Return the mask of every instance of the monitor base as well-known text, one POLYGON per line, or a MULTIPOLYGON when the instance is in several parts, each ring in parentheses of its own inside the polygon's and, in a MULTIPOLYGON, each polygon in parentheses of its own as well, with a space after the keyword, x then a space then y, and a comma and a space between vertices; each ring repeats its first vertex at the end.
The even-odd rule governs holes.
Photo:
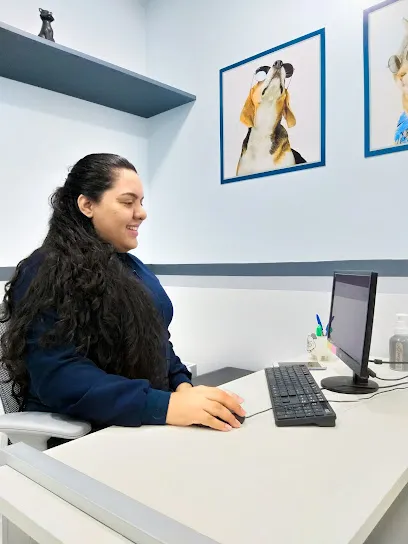
POLYGON ((334 392, 342 394, 367 394, 374 393, 379 387, 377 383, 368 379, 364 379, 354 375, 353 377, 347 376, 339 376, 324 378, 321 382, 321 388, 334 392))

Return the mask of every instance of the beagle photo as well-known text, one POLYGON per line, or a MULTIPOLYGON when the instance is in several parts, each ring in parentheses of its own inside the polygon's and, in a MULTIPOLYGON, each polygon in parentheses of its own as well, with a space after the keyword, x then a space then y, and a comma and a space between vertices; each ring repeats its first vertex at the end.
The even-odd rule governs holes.
POLYGON ((405 18, 403 19, 404 33, 402 44, 397 55, 392 55, 389 60, 388 66, 393 75, 394 80, 402 95, 402 102, 403 110, 398 120, 394 138, 395 145, 408 144, 408 20, 405 18))
POLYGON ((286 79, 293 75, 294 70, 293 65, 277 60, 272 67, 262 66, 256 70, 256 77, 257 83, 251 89, 241 113, 240 119, 249 129, 243 142, 241 154, 237 167, 237 176, 273 170, 279 168, 292 166, 307 162, 299 153, 291 148, 287 130, 282 124, 283 117, 289 129, 296 125, 296 118, 290 106, 289 92, 286 87, 286 79))
POLYGON ((388 0, 365 10, 363 27, 364 37, 365 93, 365 157, 408 150, 408 0, 388 0))
POLYGON ((321 29, 229 66, 220 70, 220 123, 221 157, 221 184, 286 173, 301 169, 318 167, 325 165, 325 44, 325 30, 321 29))

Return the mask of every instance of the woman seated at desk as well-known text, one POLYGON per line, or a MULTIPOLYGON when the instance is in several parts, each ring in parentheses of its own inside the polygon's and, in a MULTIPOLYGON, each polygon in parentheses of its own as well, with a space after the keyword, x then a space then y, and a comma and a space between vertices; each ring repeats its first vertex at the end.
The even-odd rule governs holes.
POLYGON ((92 154, 81 159, 71 170, 64 185, 56 190, 51 199, 52 211, 48 233, 41 247, 19 263, 13 278, 6 286, 5 311, 0 320, 9 322, 2 339, 3 361, 13 382, 13 390, 22 410, 56 412, 91 422, 95 429, 111 425, 138 426, 145 424, 166 424, 184 426, 199 424, 225 431, 240 425, 232 413, 244 415, 239 397, 211 387, 192 387, 190 373, 173 351, 168 331, 173 314, 172 304, 156 276, 138 259, 127 252, 136 248, 139 228, 147 216, 143 206, 143 186, 134 166, 124 158, 111 154, 92 154))

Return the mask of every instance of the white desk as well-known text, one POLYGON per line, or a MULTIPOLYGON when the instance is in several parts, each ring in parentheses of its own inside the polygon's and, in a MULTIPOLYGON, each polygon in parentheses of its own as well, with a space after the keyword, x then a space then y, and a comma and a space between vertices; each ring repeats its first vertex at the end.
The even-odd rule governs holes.
MULTIPOLYGON (((397 544, 408 541, 408 528, 398 528, 399 536, 390 536, 400 522, 397 511, 390 507, 408 482, 408 389, 381 395, 359 403, 332 404, 338 416, 335 428, 276 428, 271 411, 247 419, 241 429, 223 433, 197 428, 146 427, 140 429, 110 428, 51 450, 47 454, 223 544, 274 543, 287 544, 397 544), (367 541, 368 536, 383 517, 383 522, 367 541)), ((243 378, 225 386, 244 397, 248 416, 271 407, 263 371, 243 378)), ((4 512, 10 494, 2 483, 11 476, 10 468, 0 468, 0 511, 4 512)), ((329 370, 315 372, 316 379, 348 371, 342 363, 329 363, 329 370)), ((398 376, 384 366, 374 368, 380 376, 398 376)), ((353 397, 325 392, 328 399, 352 400, 353 397)), ((21 520, 34 514, 25 503, 21 509, 21 520)), ((396 506, 406 512, 408 497, 405 502, 396 506)), ((19 483, 19 493, 25 493, 24 484, 19 483)))

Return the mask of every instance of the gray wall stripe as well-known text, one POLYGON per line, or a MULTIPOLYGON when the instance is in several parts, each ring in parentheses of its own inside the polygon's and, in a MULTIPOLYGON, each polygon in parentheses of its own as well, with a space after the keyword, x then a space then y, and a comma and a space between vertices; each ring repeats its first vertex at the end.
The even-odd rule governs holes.
POLYGON ((8 281, 12 275, 15 269, 14 267, 0 267, 0 281, 8 281))
MULTIPOLYGON (((334 271, 376 271, 382 277, 408 277, 408 260, 346 260, 342 261, 299 262, 265 263, 230 263, 196 264, 153 264, 149 266, 156 275, 165 276, 236 276, 246 277, 279 276, 303 277, 320 276, 332 276, 334 271)), ((14 271, 14 267, 0 267, 0 281, 7 281, 14 271)))
POLYGON ((299 276, 307 277, 316 276, 332 276, 334 271, 376 271, 382 277, 408 277, 408 260, 346 260, 344 261, 300 262, 274 263, 238 263, 230 264, 226 263, 206 264, 155 264, 150 267, 156 275, 167 276, 239 276, 243 277, 248 276, 290 276, 294 277, 299 276))

